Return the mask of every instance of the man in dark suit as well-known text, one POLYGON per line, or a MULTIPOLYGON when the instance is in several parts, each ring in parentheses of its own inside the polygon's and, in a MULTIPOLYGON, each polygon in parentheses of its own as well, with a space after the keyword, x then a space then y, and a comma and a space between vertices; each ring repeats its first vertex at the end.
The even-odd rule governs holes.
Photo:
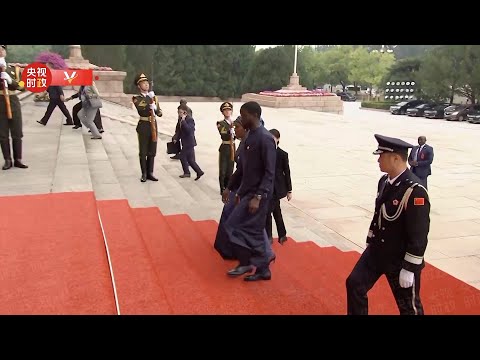
POLYGON ((410 153, 408 160, 412 173, 416 175, 421 181, 421 185, 427 188, 427 178, 431 173, 431 165, 433 161, 434 155, 433 147, 426 144, 426 136, 418 136, 418 146, 413 147, 410 153))
MULTIPOLYGON (((181 119, 179 116, 177 123, 174 136, 172 138, 172 142, 178 142, 179 140, 179 135, 180 129, 181 119)), ((193 114, 191 108, 187 106, 187 102, 183 97, 180 101, 180 105, 185 105, 187 108, 187 114, 189 117, 193 117, 193 114)), ((176 154, 169 158, 176 160, 180 160, 181 147, 181 143, 179 143, 179 147, 180 151, 176 154)))
MULTIPOLYGON (((36 122, 46 127, 47 122, 48 122, 51 115, 57 106, 58 106, 66 118, 66 123, 63 125, 74 125, 73 119, 69 112, 64 103, 65 99, 63 89, 61 86, 48 86, 47 90, 50 100, 46 111, 44 116, 40 120, 36 122)), ((46 66, 50 69, 54 69, 52 64, 48 63, 47 62, 46 66)))
POLYGON ((183 174, 178 177, 183 178, 187 178, 191 177, 189 167, 193 168, 197 175, 195 180, 199 180, 204 174, 204 173, 196 162, 195 157, 195 146, 197 145, 195 137, 195 122, 193 118, 188 115, 188 108, 184 103, 178 107, 178 115, 180 119, 180 125, 179 136, 182 146, 180 158, 183 170, 183 174))
POLYGON ((284 223, 280 205, 280 200, 286 197, 289 202, 292 197, 292 183, 291 181, 289 164, 288 153, 279 148, 280 132, 276 129, 271 129, 270 131, 276 143, 276 164, 275 171, 273 195, 270 201, 269 210, 266 221, 266 229, 270 242, 273 242, 272 237, 272 213, 277 226, 278 238, 279 243, 282 244, 287 241, 285 224, 284 223))

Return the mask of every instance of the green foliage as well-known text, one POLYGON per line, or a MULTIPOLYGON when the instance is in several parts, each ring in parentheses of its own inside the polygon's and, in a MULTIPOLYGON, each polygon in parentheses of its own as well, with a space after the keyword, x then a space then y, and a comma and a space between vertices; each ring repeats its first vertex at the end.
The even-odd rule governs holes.
POLYGON ((452 69, 461 69, 461 65, 463 61, 463 54, 461 50, 458 46, 442 46, 433 50, 424 57, 421 64, 417 78, 421 85, 421 90, 422 96, 425 100, 442 101, 448 100, 452 102, 456 87, 462 85, 460 82, 464 76, 461 71, 452 71, 452 69))
POLYGON ((395 104, 395 102, 389 102, 371 101, 369 102, 367 101, 363 102, 361 102, 361 107, 364 108, 378 109, 385 110, 389 110, 391 106, 395 104))
POLYGON ((68 59, 70 54, 70 52, 69 45, 51 45, 51 51, 60 55, 65 59, 68 59))
POLYGON ((125 70, 125 45, 82 45, 82 56, 87 59, 92 63, 96 65, 101 67, 106 66, 110 67, 114 70, 121 71, 125 70))
POLYGON ((375 87, 379 87, 382 83, 382 81, 395 61, 394 55, 390 53, 386 53, 384 54, 376 52, 368 52, 364 47, 358 47, 351 54, 351 69, 349 78, 354 82, 369 86, 370 88, 375 87))
POLYGON ((51 50, 51 45, 9 45, 8 47, 7 56, 8 62, 15 63, 25 63, 27 64, 33 62, 36 56, 40 53, 46 51, 51 50))
MULTIPOLYGON (((246 92, 258 92, 266 90, 277 90, 287 85, 294 69, 294 45, 284 45, 255 51, 255 45, 82 45, 82 55, 93 64, 127 72, 124 89, 128 93, 137 92, 137 88, 133 83, 134 76, 143 72, 153 81, 155 92, 163 95, 219 97, 226 100, 239 97, 246 92)), ((421 98, 440 101, 451 100, 454 94, 464 95, 474 102, 480 95, 480 45, 398 45, 392 53, 373 52, 382 46, 376 45, 319 45, 315 47, 299 46, 297 69, 301 85, 311 88, 327 84, 348 86, 352 84, 382 89, 388 80, 416 81, 421 98)), ((9 45, 7 61, 29 63, 42 51, 49 50, 69 58, 69 45, 9 45)), ((371 106, 388 106, 373 102, 371 106)))

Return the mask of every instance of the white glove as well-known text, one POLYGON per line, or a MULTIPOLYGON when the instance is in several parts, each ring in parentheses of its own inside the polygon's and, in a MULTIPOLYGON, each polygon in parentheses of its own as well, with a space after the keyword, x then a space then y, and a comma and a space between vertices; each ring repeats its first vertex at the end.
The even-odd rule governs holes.
POLYGON ((2 80, 6 80, 8 84, 11 84, 12 83, 12 79, 8 73, 6 72, 1 72, 1 78, 2 80))
POLYGON ((399 282, 401 287, 404 288, 408 288, 413 286, 414 278, 414 273, 406 270, 404 269, 403 268, 400 272, 399 277, 399 282))
POLYGON ((0 67, 5 67, 6 69, 7 65, 5 59, 6 58, 0 58, 0 67))
POLYGON ((157 109, 157 107, 155 103, 153 103, 149 105, 151 110, 156 111, 157 109))
POLYGON ((149 97, 153 99, 155 95, 154 91, 150 91, 148 94, 149 97))

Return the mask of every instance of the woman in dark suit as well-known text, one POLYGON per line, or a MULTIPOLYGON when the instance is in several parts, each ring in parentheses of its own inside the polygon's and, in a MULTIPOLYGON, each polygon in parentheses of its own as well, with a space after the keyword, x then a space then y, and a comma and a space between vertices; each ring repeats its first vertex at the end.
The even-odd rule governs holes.
MULTIPOLYGON (((222 257, 224 260, 236 260, 232 250, 232 246, 224 225, 236 205, 235 200, 236 191, 240 186, 242 179, 234 173, 230 179, 229 184, 227 188, 222 195, 222 199, 225 204, 221 215, 217 231, 214 247, 222 257)), ((244 140, 248 134, 242 123, 240 115, 234 122, 235 137, 241 140, 235 154, 236 169, 242 166, 242 159, 244 152, 244 140)), ((264 230, 265 247, 265 251, 269 259, 270 263, 275 261, 276 256, 273 252, 268 239, 266 230, 264 230)))
MULTIPOLYGON (((224 224, 235 207, 235 193, 240 184, 241 179, 237 179, 231 178, 230 183, 233 184, 233 188, 229 193, 228 201, 224 202, 225 204, 220 219, 215 240, 214 247, 225 260, 234 260, 235 258, 233 254, 230 241, 224 227, 224 224)), ((239 145, 236 151, 234 160, 237 168, 241 166, 241 157, 244 149, 243 146, 243 140, 246 135, 246 131, 241 122, 241 118, 239 116, 233 123, 236 138, 241 140, 239 145)))

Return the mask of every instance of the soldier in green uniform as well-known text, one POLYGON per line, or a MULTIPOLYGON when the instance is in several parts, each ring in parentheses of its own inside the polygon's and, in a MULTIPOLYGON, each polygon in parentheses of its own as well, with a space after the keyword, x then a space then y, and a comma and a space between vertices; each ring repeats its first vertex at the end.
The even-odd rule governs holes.
POLYGON ((20 101, 14 91, 25 91, 24 84, 21 80, 21 72, 19 67, 6 64, 5 59, 7 52, 7 45, 0 45, 0 68, 2 68, 0 86, 0 143, 5 163, 1 169, 5 170, 9 169, 13 166, 24 169, 29 167, 22 163, 22 140, 23 136, 22 123, 22 115, 20 101), (7 119, 7 112, 6 99, 4 93, 4 86, 5 80, 8 85, 10 104, 12 115, 11 119, 7 119), (10 142, 10 135, 12 139, 13 155, 13 163, 12 160, 10 142))
POLYGON ((234 166, 235 144, 235 139, 233 129, 233 122, 231 118, 233 110, 233 105, 229 102, 221 103, 220 110, 225 118, 221 121, 217 121, 217 126, 222 142, 219 148, 219 175, 220 193, 221 195, 227 186, 232 175, 234 166))
MULTIPOLYGON (((153 175, 154 163, 154 159, 156 155, 157 145, 157 141, 152 141, 152 131, 150 121, 151 110, 153 110, 156 115, 160 117, 162 116, 162 111, 159 106, 158 101, 153 91, 149 91, 149 85, 148 78, 142 73, 135 78, 134 83, 138 88, 140 93, 132 97, 133 104, 134 104, 140 117, 136 130, 138 135, 140 164, 142 174, 141 178, 141 182, 146 182, 147 179, 153 181, 159 181, 153 175)), ((155 120, 155 128, 156 126, 156 118, 155 120)))

